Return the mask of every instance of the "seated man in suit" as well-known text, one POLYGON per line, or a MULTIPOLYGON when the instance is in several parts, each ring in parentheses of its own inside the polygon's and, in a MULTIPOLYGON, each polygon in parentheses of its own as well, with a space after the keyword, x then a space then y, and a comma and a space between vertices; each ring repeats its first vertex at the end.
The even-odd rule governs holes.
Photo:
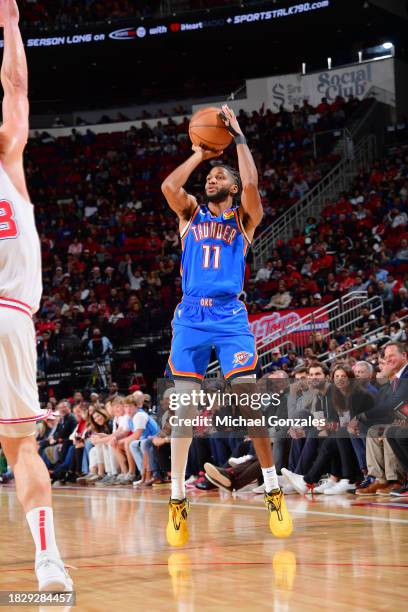
MULTIPOLYGON (((406 474, 393 449, 399 447, 399 441, 404 438, 395 426, 375 425, 368 430, 366 445, 366 454, 368 474, 375 480, 370 485, 356 489, 356 495, 388 495, 401 488, 400 483, 406 479, 406 474)), ((398 417, 394 417, 394 410, 408 402, 408 354, 405 345, 399 342, 389 342, 384 348, 384 366, 382 372, 391 381, 384 385, 377 397, 381 400, 381 405, 377 402, 380 417, 387 417, 388 422, 394 420, 398 421, 398 417)), ((384 420, 379 420, 378 423, 384 423, 384 420)), ((376 410, 370 411, 370 416, 376 410)))

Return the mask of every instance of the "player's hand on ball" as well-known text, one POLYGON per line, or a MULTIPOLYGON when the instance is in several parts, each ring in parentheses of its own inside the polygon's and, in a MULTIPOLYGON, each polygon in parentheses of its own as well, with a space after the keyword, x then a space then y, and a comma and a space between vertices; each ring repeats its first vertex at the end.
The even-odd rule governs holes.
POLYGON ((222 105, 222 111, 219 115, 229 132, 235 137, 238 135, 242 135, 243 133, 241 129, 238 121, 233 110, 226 105, 222 105))
POLYGON ((209 159, 217 157, 221 155, 222 155, 223 151, 215 151, 211 149, 203 147, 204 146, 193 145, 192 148, 193 151, 200 154, 202 158, 202 161, 205 161, 209 159))
POLYGON ((0 0, 0 26, 4 26, 6 22, 14 21, 18 22, 19 18, 19 12, 16 0, 0 0))

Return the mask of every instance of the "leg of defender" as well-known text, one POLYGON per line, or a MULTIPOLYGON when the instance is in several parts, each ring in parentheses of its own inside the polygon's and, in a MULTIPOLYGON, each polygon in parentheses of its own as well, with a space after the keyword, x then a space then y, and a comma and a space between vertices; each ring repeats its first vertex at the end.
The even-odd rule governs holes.
POLYGON ((15 438, 0 436, 0 442, 10 465, 11 465, 15 476, 17 496, 24 510, 36 547, 36 571, 39 582, 39 590, 72 590, 72 582, 64 567, 55 539, 53 512, 51 505, 51 485, 49 475, 45 465, 38 453, 34 435, 29 435, 25 437, 15 438))

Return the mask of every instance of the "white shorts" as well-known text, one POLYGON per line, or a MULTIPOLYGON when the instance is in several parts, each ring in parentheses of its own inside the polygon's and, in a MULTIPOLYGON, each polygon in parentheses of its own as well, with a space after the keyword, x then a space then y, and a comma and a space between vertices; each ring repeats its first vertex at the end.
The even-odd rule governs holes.
POLYGON ((36 379, 37 359, 35 333, 34 325, 30 316, 24 312, 0 306, 0 436, 13 437, 18 438, 33 435, 36 430, 36 422, 45 418, 49 412, 40 408, 36 379))

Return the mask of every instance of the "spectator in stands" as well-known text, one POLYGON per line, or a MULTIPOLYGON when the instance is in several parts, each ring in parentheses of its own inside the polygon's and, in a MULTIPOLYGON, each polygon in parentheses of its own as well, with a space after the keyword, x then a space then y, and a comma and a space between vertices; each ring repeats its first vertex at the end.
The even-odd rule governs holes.
POLYGON ((288 419, 296 418, 305 411, 312 401, 314 396, 312 392, 309 388, 308 373, 308 368, 304 364, 294 369, 293 372, 294 382, 290 384, 288 400, 287 399, 288 415, 288 419))
MULTIPOLYGON (((121 485, 124 480, 128 480, 127 484, 131 484, 135 478, 135 470, 134 468, 132 480, 130 480, 129 469, 129 465, 127 456, 128 446, 126 443, 127 438, 130 436, 133 430, 133 426, 132 419, 137 410, 134 398, 128 401, 128 398, 123 398, 123 408, 124 414, 123 421, 120 421, 121 427, 117 429, 109 442, 110 446, 112 447, 119 467, 117 476, 111 483, 115 485, 121 485)), ((134 465, 133 458, 131 458, 131 464, 134 465)))
POLYGON ((289 365, 289 361, 288 357, 281 354, 281 350, 277 347, 272 349, 272 360, 270 365, 270 369, 280 369, 278 370, 284 369, 284 367, 289 365))
POLYGON ((365 361, 358 361, 353 367, 353 371, 357 380, 361 383, 359 384, 374 396, 378 393, 378 389, 371 382, 374 374, 374 370, 373 366, 369 363, 365 361))
POLYGON ((153 436, 146 438, 144 445, 145 451, 148 456, 148 464, 151 468, 152 478, 145 480, 144 485, 147 486, 169 483, 169 475, 171 468, 170 456, 171 452, 170 446, 171 438, 171 427, 169 420, 172 413, 169 409, 169 397, 174 391, 174 387, 165 391, 160 402, 161 422, 161 429, 153 436))
POLYGON ((107 473, 111 473, 115 469, 110 460, 110 455, 108 446, 105 442, 111 431, 109 415, 103 408, 98 408, 90 415, 90 441, 93 445, 89 453, 89 474, 83 480, 77 479, 82 483, 88 485, 95 484, 103 479, 107 473))
MULTIPOLYGON (((388 427, 374 425, 368 431, 366 443, 366 453, 368 474, 371 478, 361 487, 357 489, 356 494, 361 495, 371 495, 378 492, 386 495, 399 488, 401 482, 405 481, 406 475, 395 456, 387 436, 388 427)), ((397 418, 394 412, 397 407, 404 404, 408 398, 408 386, 406 382, 408 378, 408 357, 405 345, 397 342, 390 342, 384 348, 384 362, 381 373, 383 377, 388 378, 391 382, 383 386, 378 395, 381 400, 381 404, 376 410, 381 410, 382 420, 378 420, 377 423, 384 423, 389 422, 397 418)))
POLYGON ((346 365, 340 364, 334 367, 331 373, 332 386, 330 392, 332 405, 330 413, 325 425, 318 428, 320 436, 325 438, 319 449, 317 456, 311 467, 304 476, 296 474, 283 468, 282 472, 294 488, 302 494, 317 488, 317 492, 329 495, 342 494, 356 489, 356 484, 361 478, 361 473, 352 447, 348 425, 360 413, 369 411, 374 405, 373 396, 356 384, 353 370, 346 365), (331 469, 331 477, 315 488, 322 476, 331 469))
POLYGON ((82 472, 82 464, 84 448, 84 441, 87 435, 88 425, 88 409, 86 404, 77 404, 73 409, 72 413, 76 420, 76 426, 70 437, 72 444, 69 449, 62 464, 54 468, 52 478, 53 486, 57 486, 71 482, 75 482, 82 472))
POLYGON ((59 412, 54 412, 56 413, 51 413, 47 419, 39 423, 38 426, 36 437, 38 445, 38 451, 41 456, 43 451, 45 451, 45 453, 52 462, 52 463, 56 462, 54 460, 54 442, 49 441, 54 439, 55 432, 58 426, 59 420, 59 412))
MULTIPOLYGON (((104 456, 105 471, 106 475, 94 484, 99 487, 109 486, 115 484, 119 480, 120 481, 119 467, 115 451, 118 447, 120 441, 127 437, 130 433, 130 426, 131 428, 130 418, 125 412, 125 405, 122 397, 116 395, 111 402, 111 409, 113 413, 112 432, 98 431, 98 443, 103 444, 102 448, 102 452, 104 456), (106 451, 103 447, 106 446, 106 451)), ((93 446, 92 439, 89 442, 91 446, 89 449, 93 446)), ((86 477, 77 480, 84 480, 86 485, 86 477)), ((127 472, 126 467, 123 473, 127 472)))
POLYGON ((115 484, 129 485, 136 481, 136 469, 135 454, 141 468, 140 473, 144 482, 144 475, 143 464, 139 463, 140 455, 139 449, 140 445, 139 441, 149 421, 149 415, 143 410, 144 400, 144 394, 140 391, 136 391, 134 394, 125 398, 125 409, 128 416, 132 419, 130 435, 121 439, 115 449, 117 459, 121 468, 121 475, 116 479, 115 484), (137 445, 133 444, 135 441, 137 445))
MULTIPOLYGON (((407 413, 405 409, 404 413, 405 417, 396 425, 389 428, 385 431, 385 439, 392 450, 399 464, 403 479, 402 486, 389 488, 390 495, 404 498, 408 497, 408 429, 407 431, 408 423, 407 413)), ((408 394, 404 394, 406 398, 408 394)))
POLYGON ((406 238, 402 239, 400 243, 400 247, 397 251, 395 255, 395 259, 389 261, 389 263, 393 265, 397 265, 405 263, 408 263, 408 241, 406 238))
POLYGON ((38 369, 43 375, 46 373, 51 372, 53 367, 59 364, 60 361, 55 344, 51 339, 51 332, 45 329, 38 341, 37 346, 37 352, 38 356, 37 365, 38 369))
POLYGON ((292 372, 298 367, 304 364, 304 362, 300 355, 297 354, 296 350, 289 350, 287 354, 287 360, 288 360, 286 364, 284 362, 282 365, 282 369, 292 372))
MULTIPOLYGON (((320 363, 315 359, 306 369, 307 378, 299 384, 295 384, 293 391, 300 395, 300 399, 305 396, 304 400, 300 400, 303 406, 303 411, 298 413, 298 418, 305 418, 311 414, 316 418, 327 418, 332 411, 331 403, 330 386, 328 382, 329 371, 326 365, 320 363)), ((306 474, 313 464, 323 440, 318 437, 318 430, 314 427, 306 427, 304 428, 290 428, 288 433, 291 439, 289 458, 289 470, 297 474, 306 474)), ((287 481, 284 489, 288 492, 296 490, 287 481)), ((303 379, 303 374, 298 374, 296 383, 300 382, 299 378, 303 379)), ((292 408, 293 404, 290 401, 288 405, 292 408)))
MULTIPOLYGON (((219 488, 229 492, 238 491, 255 481, 259 482, 262 478, 262 471, 257 457, 250 457, 243 462, 227 468, 219 467, 207 461, 204 465, 206 478, 213 484, 219 488)), ((258 489, 254 489, 254 492, 265 492, 263 483, 258 489)))
POLYGON ((326 353, 328 349, 328 345, 323 336, 321 332, 312 332, 308 346, 312 350, 314 354, 319 355, 326 353))
POLYGON ((257 273, 256 276, 255 281, 258 282, 265 282, 269 280, 271 276, 273 269, 273 262, 272 260, 268 260, 265 265, 265 266, 260 268, 257 273))
POLYGON ((46 444, 42 445, 40 452, 40 454, 48 468, 54 469, 64 464, 66 458, 69 450, 72 445, 72 441, 70 437, 74 430, 77 424, 75 417, 72 413, 70 405, 68 401, 61 401, 57 406, 57 410, 59 414, 58 423, 53 435, 49 436, 46 444), (53 447, 54 452, 51 461, 49 455, 46 451, 47 447, 53 447))
POLYGON ((399 311, 403 311, 408 310, 408 289, 404 286, 403 286, 399 288, 398 293, 395 299, 395 308, 397 312, 399 311))
POLYGON ((286 286, 285 281, 279 281, 278 288, 278 292, 272 296, 271 300, 263 308, 263 310, 268 310, 273 309, 280 310, 287 309, 291 303, 292 297, 286 286))
POLYGON ((406 337, 405 330, 401 327, 400 323, 396 322, 398 323, 392 323, 390 326, 390 337, 391 341, 396 342, 404 342, 406 341, 406 337))
MULTIPOLYGON (((159 430, 158 424, 145 410, 145 395, 138 391, 136 391, 133 396, 135 402, 138 409, 133 417, 132 424, 132 429, 133 433, 127 438, 125 445, 129 450, 133 458, 141 478, 133 481, 133 485, 153 484, 155 476, 154 471, 157 467, 149 465, 148 441, 155 437, 159 430), (143 402, 140 408, 140 393, 143 398, 143 402)), ((129 473, 133 466, 129 463, 129 473)))

